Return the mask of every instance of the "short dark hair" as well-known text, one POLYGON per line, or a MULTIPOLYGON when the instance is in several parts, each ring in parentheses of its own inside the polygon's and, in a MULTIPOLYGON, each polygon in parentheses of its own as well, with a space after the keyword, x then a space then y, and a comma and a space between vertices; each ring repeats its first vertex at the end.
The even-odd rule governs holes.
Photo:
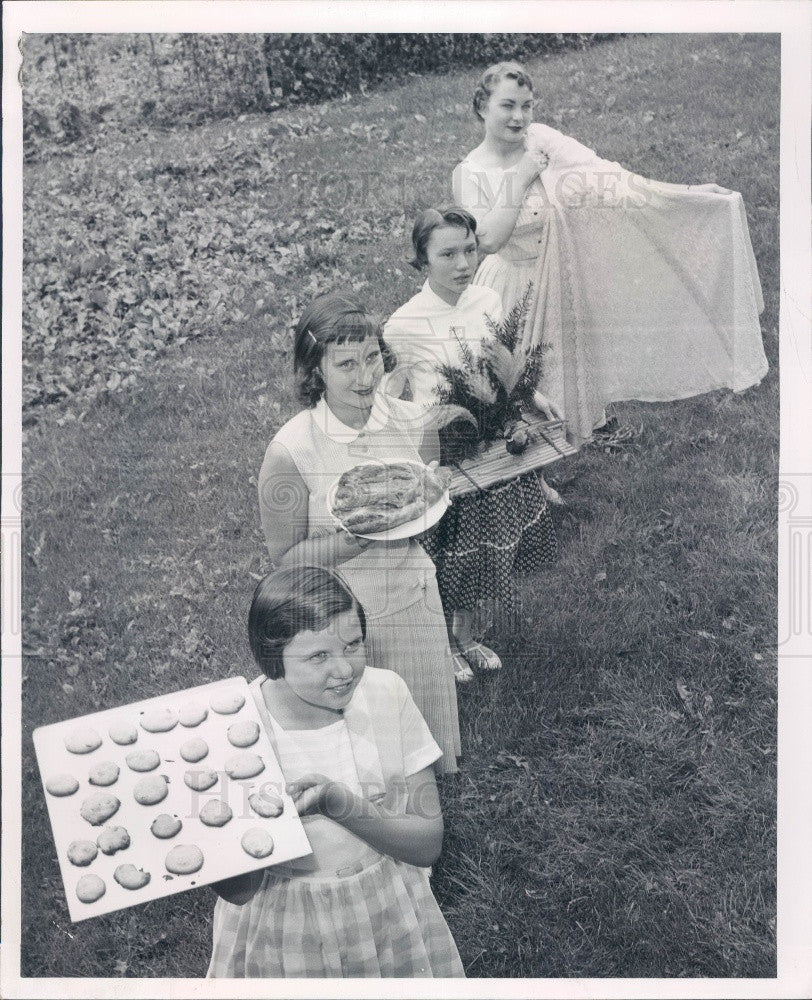
POLYGON ((298 634, 304 631, 321 631, 337 615, 355 608, 359 618, 363 638, 366 639, 366 618, 362 607, 351 592, 335 573, 322 567, 312 566, 299 566, 279 569, 265 576, 255 589, 248 617, 248 639, 253 656, 263 673, 270 679, 278 679, 284 676, 283 652, 288 643, 298 634))
POLYGON ((486 105, 493 91, 503 79, 515 80, 519 86, 526 86, 532 93, 534 89, 532 79, 524 66, 517 62, 509 61, 491 65, 484 71, 477 84, 473 97, 473 111, 480 120, 484 120, 482 112, 486 105))
POLYGON ((445 208, 438 209, 432 208, 424 210, 415 220, 412 231, 412 244, 414 252, 414 257, 409 263, 418 270, 428 265, 427 252, 428 244, 432 233, 438 228, 449 227, 456 227, 464 229, 466 234, 470 233, 476 236, 476 219, 466 210, 457 206, 452 206, 445 208))
POLYGON ((360 342, 372 336, 377 337, 384 362, 384 369, 389 372, 394 366, 394 358, 382 338, 382 324, 354 296, 334 292, 319 296, 304 310, 295 328, 294 339, 294 371, 297 377, 297 391, 300 401, 308 407, 314 406, 322 396, 325 388, 320 369, 328 343, 360 342))

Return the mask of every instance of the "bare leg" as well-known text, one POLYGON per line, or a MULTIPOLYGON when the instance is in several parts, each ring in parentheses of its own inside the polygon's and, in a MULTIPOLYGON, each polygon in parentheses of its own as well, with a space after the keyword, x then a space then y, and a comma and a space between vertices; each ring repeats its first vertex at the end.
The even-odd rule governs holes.
POLYGON ((537 475, 540 487, 544 496, 549 503, 558 506, 566 506, 566 502, 554 488, 548 484, 540 472, 537 475))
POLYGON ((501 668, 502 664, 499 657, 494 651, 475 640, 472 633, 473 615, 471 611, 456 609, 453 616, 453 632, 457 645, 461 650, 470 665, 475 666, 481 670, 492 670, 501 668))
MULTIPOLYGON (((533 405, 550 420, 554 419, 559 420, 563 419, 563 414, 559 407, 538 389, 534 395, 533 405)), ((566 506, 566 502, 555 489, 548 484, 539 471, 537 474, 540 487, 547 501, 555 506, 566 506)))
POLYGON ((446 622, 448 633, 448 638, 453 660, 454 672, 455 679, 458 684, 463 684, 474 680, 474 674, 471 667, 463 653, 453 629, 453 623, 456 612, 446 613, 446 622))

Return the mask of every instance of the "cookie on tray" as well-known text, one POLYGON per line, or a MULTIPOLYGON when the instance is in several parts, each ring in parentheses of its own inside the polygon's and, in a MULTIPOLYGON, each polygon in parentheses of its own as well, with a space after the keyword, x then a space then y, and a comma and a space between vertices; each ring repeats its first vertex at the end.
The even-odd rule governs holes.
POLYGON ((87 903, 95 902, 105 894, 106 886, 103 880, 98 876, 94 874, 88 874, 81 877, 76 888, 76 894, 80 901, 87 903))
POLYGON ((130 837, 128 832, 124 827, 115 825, 105 827, 98 836, 96 842, 102 853, 109 856, 127 848, 130 846, 130 837))
POLYGON ((180 819, 167 813, 162 813, 153 820, 150 829, 154 836, 160 839, 169 839, 177 835, 180 831, 183 825, 180 819))
POLYGON ((264 818, 275 818, 282 814, 284 807, 283 799, 275 792, 271 790, 263 790, 259 792, 253 793, 248 797, 248 801, 251 808, 256 814, 264 818))
POLYGON ((163 775, 151 775, 139 780, 135 785, 133 791, 133 795, 136 801, 143 805, 154 805, 162 801, 168 795, 168 779, 163 775))
POLYGON ((72 841, 68 848, 67 853, 68 860, 75 866, 84 867, 92 863, 98 855, 98 846, 92 841, 86 840, 72 841))
POLYGON ((214 786, 218 779, 217 773, 209 769, 202 768, 187 770, 184 775, 184 782, 188 787, 194 791, 203 792, 208 790, 214 786))
POLYGON ((241 692, 233 689, 225 689, 227 690, 215 692, 211 697, 210 702, 210 707, 219 714, 234 714, 239 711, 245 703, 245 698, 241 692))
POLYGON ((112 761, 105 761, 97 764, 92 767, 89 772, 88 779, 89 783, 96 786, 108 786, 114 784, 118 779, 120 771, 119 767, 112 761))
POLYGON ((80 815, 92 825, 99 826, 116 813, 120 805, 120 800, 108 792, 97 792, 85 799, 80 809, 80 815))
POLYGON ((263 858, 268 856, 272 853, 274 846, 273 838, 265 829, 259 828, 251 828, 243 834, 241 841, 241 845, 244 851, 252 857, 257 858, 263 858))
POLYGON ((264 764, 261 758, 257 754, 250 752, 244 752, 232 755, 225 760, 225 770, 231 778, 239 780, 254 777, 259 774, 264 770, 264 764))
POLYGON ((66 773, 62 773, 53 776, 46 781, 45 786, 47 791, 52 795, 59 797, 69 796, 75 793, 79 787, 79 781, 72 775, 66 773))
POLYGON ((97 731, 91 727, 78 728, 74 730, 65 737, 64 744, 68 751, 74 754, 85 754, 93 751, 101 746, 102 740, 97 731))
POLYGON ((200 848, 195 845, 177 845, 170 850, 165 859, 165 867, 170 873, 180 875, 191 874, 199 870, 203 865, 204 857, 200 848))
POLYGON ((230 743, 236 747, 243 748, 251 746, 257 742, 260 731, 259 726, 254 720, 245 720, 231 724, 228 728, 227 737, 230 743))
POLYGON ((143 713, 141 717, 140 724, 143 729, 152 733, 158 733, 167 732, 173 729, 178 723, 178 716, 172 709, 164 707, 151 709, 143 713))
POLYGON ((137 772, 147 772, 155 769, 160 764, 160 757, 155 749, 143 749, 141 750, 132 751, 125 756, 125 761, 130 769, 137 772))
POLYGON ((207 743, 203 739, 195 737, 183 743, 180 748, 180 756, 186 761, 190 763, 196 763, 206 757, 209 751, 207 743))
POLYGON ((203 722, 208 716, 208 710, 205 706, 195 703, 190 702, 185 704, 179 709, 178 716, 181 726, 188 728, 192 728, 197 726, 203 722))
POLYGON ((113 723, 109 728, 108 732, 112 741, 118 745, 130 745, 136 742, 138 737, 138 733, 136 727, 131 723, 124 721, 113 723))
POLYGON ((142 888, 149 883, 151 877, 150 874, 130 863, 117 866, 114 872, 114 878, 116 882, 124 888, 131 890, 136 890, 142 888))
POLYGON ((209 800, 202 808, 199 815, 200 821, 205 825, 213 827, 221 827, 230 821, 233 815, 231 808, 226 803, 221 800, 209 800))

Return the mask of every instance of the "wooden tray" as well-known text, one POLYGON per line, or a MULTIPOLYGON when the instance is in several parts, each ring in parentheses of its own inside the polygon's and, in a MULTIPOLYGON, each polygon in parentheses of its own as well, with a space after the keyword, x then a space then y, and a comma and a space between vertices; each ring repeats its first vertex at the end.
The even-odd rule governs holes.
POLYGON ((540 417, 524 416, 526 421, 540 438, 528 446, 522 454, 514 455, 507 452, 504 441, 496 441, 475 457, 462 461, 457 468, 451 467, 453 471, 449 489, 451 497, 462 496, 475 492, 479 486, 483 489, 514 478, 521 474, 541 468, 562 458, 576 453, 577 449, 567 441, 563 420, 546 420, 540 417))

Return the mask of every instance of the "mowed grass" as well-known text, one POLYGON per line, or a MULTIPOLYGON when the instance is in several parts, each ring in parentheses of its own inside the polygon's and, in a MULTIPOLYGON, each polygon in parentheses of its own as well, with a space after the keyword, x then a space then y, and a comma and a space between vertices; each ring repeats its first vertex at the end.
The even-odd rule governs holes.
MULTIPOLYGON (((460 774, 441 783, 447 837, 433 883, 470 977, 775 975, 776 562, 779 45, 772 36, 652 36, 626 39, 536 62, 538 116, 644 175, 684 182, 714 179, 743 192, 766 300, 762 329, 771 369, 763 384, 739 397, 722 392, 673 404, 616 406, 618 420, 641 431, 626 447, 611 454, 592 447, 549 470, 570 504, 556 515, 561 555, 557 565, 523 582, 512 628, 498 622, 487 635, 503 655, 506 667, 459 692, 465 759, 460 774)), ((255 479, 266 443, 294 410, 287 330, 302 304, 317 291, 348 284, 384 314, 412 295, 420 280, 405 266, 406 224, 416 206, 447 200, 451 167, 478 139, 467 105, 475 72, 423 79, 320 109, 333 130, 273 137, 264 118, 151 136, 148 155, 189 167, 227 131, 245 153, 272 150, 279 180, 255 190, 224 191, 228 165, 189 188, 189 206, 209 198, 218 211, 264 211, 283 226, 302 225, 284 271, 232 288, 242 317, 160 357, 134 387, 81 406, 52 408, 27 430, 24 591, 23 781, 22 970, 29 976, 200 976, 208 963, 213 895, 207 888, 75 925, 69 921, 30 737, 36 726, 235 674, 254 674, 244 635, 245 614, 255 580, 268 566, 258 522, 255 479), (363 125, 386 121, 388 142, 369 141, 363 125), (342 231, 338 240, 316 227, 322 222, 342 231)), ((93 170, 108 185, 139 163, 144 143, 93 159, 93 170)), ((27 168, 27 185, 54 183, 57 161, 27 168)), ((25 230, 33 239, 44 220, 27 217, 25 230)))

